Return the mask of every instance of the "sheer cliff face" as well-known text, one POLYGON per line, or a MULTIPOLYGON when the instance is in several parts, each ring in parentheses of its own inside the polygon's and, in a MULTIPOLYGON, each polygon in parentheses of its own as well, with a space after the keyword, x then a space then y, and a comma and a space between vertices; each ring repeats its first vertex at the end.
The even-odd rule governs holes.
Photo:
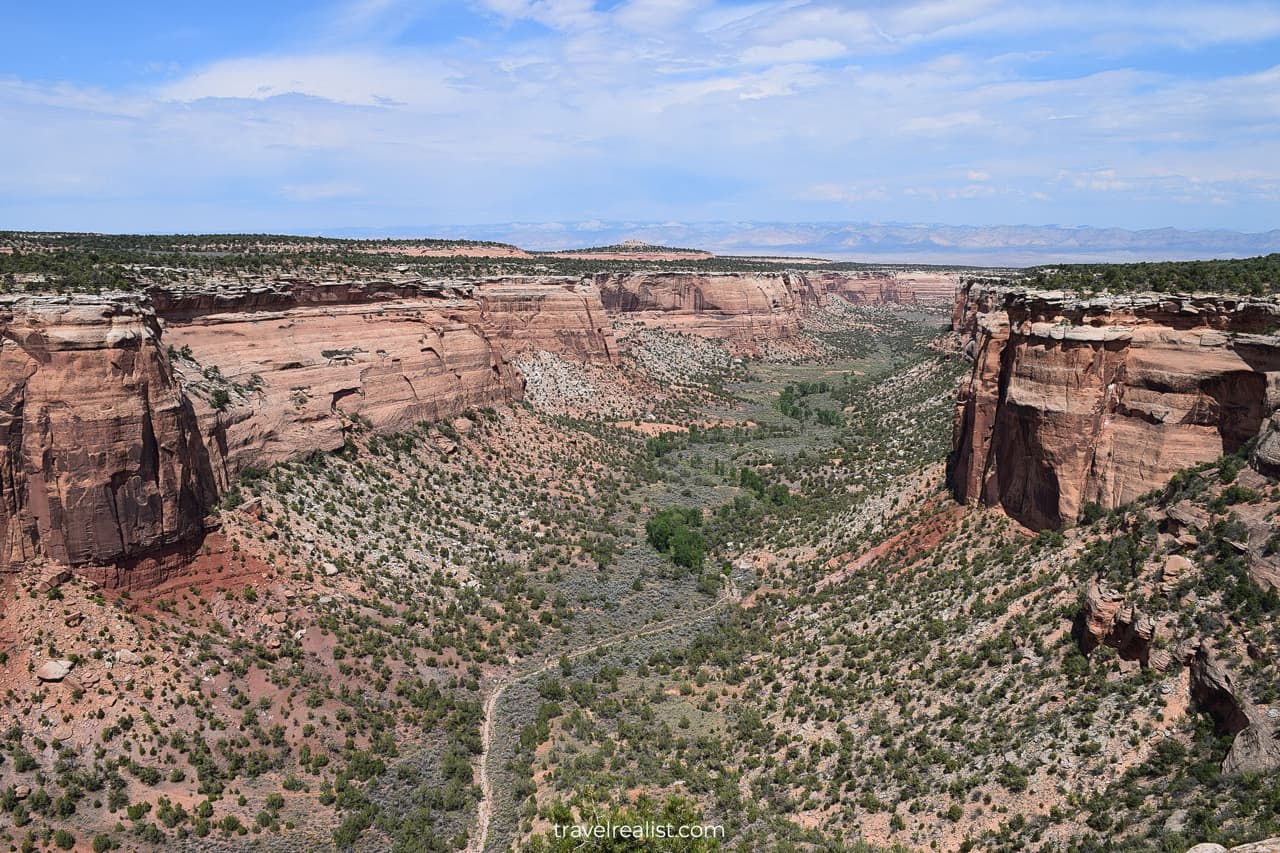
POLYGON ((684 332, 724 339, 739 349, 751 349, 766 341, 782 341, 798 336, 800 298, 782 274, 685 273, 623 274, 599 274, 595 280, 604 307, 610 314, 625 316, 684 332))
POLYGON ((265 303, 262 293, 246 294, 243 307, 223 297, 216 311, 199 312, 200 300, 188 297, 166 327, 166 342, 181 351, 188 347, 193 363, 178 362, 191 388, 219 485, 224 488, 245 466, 264 466, 310 450, 333 450, 343 446, 345 426, 357 415, 379 432, 404 431, 419 422, 454 416, 466 410, 522 399, 524 382, 509 360, 523 350, 544 349, 581 361, 612 363, 617 347, 596 290, 575 280, 510 278, 447 286, 361 288, 354 296, 344 291, 337 305, 306 287, 297 297, 265 303), (215 386, 230 388, 230 402, 217 409, 211 394, 215 386), (219 382, 209 384, 204 372, 216 367, 219 382))
POLYGON ((1280 404, 1280 337, 1268 333, 1280 318, 1280 306, 1267 302, 1151 295, 1080 301, 1059 294, 975 288, 963 295, 955 313, 957 329, 970 335, 965 352, 974 358, 974 370, 959 395, 953 442, 952 482, 960 498, 1003 507, 1010 515, 1035 530, 1074 522, 1086 502, 1112 508, 1165 484, 1176 471, 1236 449, 1259 433, 1280 404))
POLYGON ((202 532, 204 509, 215 497, 192 410, 179 389, 159 342, 159 329, 153 314, 139 301, 21 297, 0 302, 0 488, 0 568, 42 558, 73 566, 131 560, 186 541, 202 532))
POLYGON ((610 321, 597 289, 574 278, 541 279, 506 278, 479 282, 474 290, 477 310, 476 322, 488 329, 512 356, 526 351, 545 350, 592 363, 611 364, 617 361, 617 346, 610 321))
POLYGON ((166 327, 166 343, 191 355, 192 362, 178 361, 200 419, 219 487, 224 488, 246 466, 265 466, 304 452, 336 450, 343 445, 345 430, 357 416, 381 433, 408 430, 418 423, 453 416, 463 411, 521 398, 524 384, 499 345, 481 328, 466 321, 469 303, 398 300, 386 304, 294 308, 285 312, 237 312, 209 315, 166 327), (228 395, 216 397, 219 387, 228 395))
POLYGON ((787 277, 797 291, 806 294, 806 302, 820 302, 828 295, 837 295, 853 304, 866 305, 882 305, 899 304, 934 308, 949 307, 954 303, 960 276, 952 273, 901 270, 897 271, 836 272, 826 271, 788 273, 787 277))
POLYGON ((819 304, 833 294, 859 305, 903 304, 939 307, 953 303, 958 278, 950 274, 919 272, 846 272, 816 271, 767 273, 625 273, 596 275, 595 282, 605 309, 612 315, 629 317, 673 329, 726 340, 734 347, 751 350, 768 341, 784 341, 798 336, 802 307, 819 304))
POLYGON ((595 290, 576 281, 505 280, 470 284, 407 283, 293 284, 157 291, 150 298, 12 297, 0 305, 0 569, 40 559, 71 566, 111 586, 145 586, 181 567, 182 552, 202 539, 205 512, 247 466, 264 466, 298 454, 340 448, 355 418, 384 433, 523 397, 523 380, 509 359, 523 349, 546 349, 581 360, 607 364, 617 358, 612 333, 595 290))

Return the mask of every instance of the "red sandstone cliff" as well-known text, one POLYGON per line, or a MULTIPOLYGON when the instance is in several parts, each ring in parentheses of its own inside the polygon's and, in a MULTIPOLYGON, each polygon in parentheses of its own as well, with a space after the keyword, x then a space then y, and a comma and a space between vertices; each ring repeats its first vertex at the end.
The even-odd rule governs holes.
POLYGON ((497 341, 462 316, 472 305, 398 299, 385 304, 294 308, 287 311, 214 314, 167 325, 165 342, 191 357, 177 360, 199 416, 220 489, 248 465, 265 466, 302 452, 337 449, 344 443, 344 428, 355 415, 367 420, 376 431, 402 431, 421 421, 453 416, 470 407, 482 407, 521 398, 523 382, 497 341))
POLYGON ((955 302, 959 276, 954 273, 908 270, 871 270, 853 272, 837 271, 795 272, 786 274, 794 289, 804 295, 807 303, 819 303, 829 295, 836 295, 855 305, 905 305, 934 308, 949 307, 955 302))
POLYGON ((799 334, 802 308, 819 304, 831 296, 839 296, 856 305, 902 304, 930 307, 949 306, 954 300, 959 277, 948 273, 905 271, 795 271, 773 273, 693 272, 621 273, 596 275, 594 280, 605 308, 610 314, 621 315, 680 331, 726 339, 735 348, 752 349, 765 342, 790 340, 799 334))
POLYGON ((702 336, 722 338, 739 347, 749 348, 767 341, 783 341, 799 335, 799 310, 801 302, 783 274, 715 273, 639 273, 603 274, 594 277, 604 308, 611 313, 702 336))
POLYGON ((135 584, 119 572, 200 541, 205 512, 244 467, 269 465, 299 453, 339 448, 347 425, 358 417, 379 431, 398 431, 475 408, 521 399, 524 381, 509 360, 524 349, 546 349, 588 362, 611 363, 617 348, 596 290, 575 280, 509 279, 470 283, 406 282, 272 283, 204 289, 197 287, 155 290, 147 297, 7 297, 0 306, 0 568, 42 558, 76 568, 105 582, 135 584))
POLYGON ((169 297, 162 304, 167 318, 166 343, 191 357, 178 362, 193 396, 221 488, 245 466, 272 464, 303 450, 331 450, 342 446, 344 426, 357 415, 385 433, 404 430, 421 421, 453 416, 465 410, 521 399, 524 381, 509 360, 522 351, 543 349, 586 362, 613 363, 617 346, 596 289, 575 279, 505 278, 452 284, 411 283, 288 288, 288 293, 243 292, 238 303, 233 295, 169 297), (229 399, 214 399, 216 388, 227 389, 229 399))
POLYGON ((0 568, 43 557, 68 566, 134 560, 186 541, 203 531, 202 516, 215 495, 195 418, 161 348, 159 325, 143 300, 46 297, 9 297, 0 304, 0 568))
POLYGON ((797 335, 801 309, 836 294, 855 303, 935 303, 951 279, 933 274, 804 272, 800 273, 601 275, 595 279, 507 278, 475 282, 389 281, 324 282, 288 281, 152 289, 147 297, 9 297, 0 304, 0 534, 0 567, 41 559, 75 567, 108 583, 136 584, 119 573, 199 542, 205 512, 245 466, 265 466, 298 453, 339 448, 347 425, 358 417, 379 431, 397 431, 473 408, 521 399, 524 383, 510 359, 524 350, 547 350, 582 361, 609 364, 618 358, 609 313, 633 315, 749 347, 797 335))
POLYGON ((616 363, 617 347, 610 320, 596 288, 576 278, 542 278, 508 277, 479 281, 474 290, 479 323, 491 331, 511 355, 532 350, 546 350, 591 363, 616 363))
POLYGON ((1010 515, 1036 530, 1074 522, 1085 502, 1114 507, 1166 483, 1176 471, 1234 450, 1259 433, 1280 404, 1280 337, 1270 333, 1280 316, 1280 304, 1270 301, 1151 294, 1080 300, 1060 294, 972 285, 962 294, 954 316, 957 330, 970 335, 965 350, 974 360, 974 369, 959 394, 954 432, 951 478, 959 498, 1003 507, 1010 515))

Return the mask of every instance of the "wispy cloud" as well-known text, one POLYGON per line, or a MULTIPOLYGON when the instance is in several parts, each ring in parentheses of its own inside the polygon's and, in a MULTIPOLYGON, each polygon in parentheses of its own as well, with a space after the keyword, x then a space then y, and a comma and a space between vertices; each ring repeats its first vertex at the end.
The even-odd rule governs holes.
POLYGON ((1280 55, 1280 11, 1271 4, 1148 4, 1103 2, 1025 4, 1004 0, 930 0, 861 7, 810 0, 622 0, 475 0, 469 5, 403 0, 352 0, 331 6, 308 37, 246 54, 230 42, 213 58, 171 60, 131 82, 105 84, 90 74, 62 73, 53 58, 43 72, 0 76, 0 122, 23 131, 0 136, 3 226, 60 225, 33 215, 82 217, 61 226, 155 227, 188 210, 195 228, 219 210, 218 228, 251 214, 298 228, 358 215, 369 225, 408 215, 421 222, 617 218, 881 218, 971 221, 1078 221, 1249 227, 1267 215, 1280 181, 1280 67, 1264 57, 1280 55))

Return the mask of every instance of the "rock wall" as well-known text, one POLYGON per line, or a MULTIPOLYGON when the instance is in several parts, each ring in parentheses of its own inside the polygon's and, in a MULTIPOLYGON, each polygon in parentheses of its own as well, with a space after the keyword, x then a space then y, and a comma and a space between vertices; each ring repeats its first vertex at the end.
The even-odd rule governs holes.
POLYGON ((799 335, 802 308, 820 304, 833 294, 859 305, 901 304, 928 307, 945 307, 953 303, 959 276, 941 273, 900 271, 818 271, 761 273, 681 272, 599 274, 593 280, 608 313, 699 335, 726 339, 738 349, 751 350, 768 341, 785 341, 799 335))
POLYGON ((160 347, 160 328, 144 299, 7 297, 0 301, 0 568, 15 568, 38 557, 69 565, 102 564, 135 559, 179 545, 202 533, 204 511, 215 495, 193 408, 182 392, 160 347))
POLYGON ((200 417, 220 488, 248 465, 265 466, 305 449, 333 450, 344 444, 344 427, 354 415, 368 420, 376 431, 393 432, 476 408, 522 399, 524 382, 510 359, 525 350, 546 350, 592 363, 613 363, 617 346, 596 289, 575 279, 512 277, 461 283, 418 282, 252 288, 237 299, 228 291, 212 296, 192 294, 164 303, 167 344, 191 356, 178 362, 200 417), (230 399, 213 400, 218 387, 228 390, 230 399), (205 374, 216 368, 214 382, 205 374))
POLYGON ((611 364, 617 361, 617 344, 598 289, 575 278, 508 278, 481 280, 474 289, 478 313, 477 322, 492 333, 512 356, 531 351, 544 350, 591 363, 611 364))
POLYGON ((766 341, 784 341, 800 335, 799 312, 801 301, 785 274, 693 273, 625 273, 597 275, 594 281, 604 307, 610 313, 692 334, 725 339, 738 349, 751 349, 766 341))
POLYGON ((1013 517, 1035 530, 1075 522, 1084 503, 1117 506, 1165 484, 1176 471, 1235 450, 1259 433, 1280 404, 1280 337, 1273 332, 1280 319, 1280 305, 1273 301, 1149 294, 1081 300, 1065 294, 971 285, 960 296, 953 318, 975 367, 958 396, 950 477, 960 499, 1001 506, 1013 517))
POLYGON ((357 415, 379 432, 403 431, 422 421, 454 416, 464 410, 521 399, 524 384, 499 343, 467 317, 476 310, 467 302, 398 300, 378 304, 295 308, 288 311, 214 314, 167 325, 166 343, 191 357, 176 360, 199 418, 218 486, 224 489, 245 466, 266 466, 302 452, 339 449, 345 441, 344 429, 357 415))
POLYGON ((544 350, 602 365, 618 358, 609 313, 649 318, 698 334, 726 338, 749 347, 798 335, 801 309, 836 294, 859 303, 915 302, 940 289, 942 279, 877 273, 782 272, 766 274, 682 273, 603 275, 590 279, 512 277, 469 282, 367 280, 350 282, 256 281, 153 288, 146 296, 66 297, 12 296, 0 302, 0 568, 42 559, 71 567, 111 585, 135 585, 137 577, 161 577, 176 571, 204 532, 204 514, 245 467, 268 465, 299 453, 341 447, 345 427, 357 418, 387 432, 522 397, 523 381, 510 359, 521 352, 544 350))
POLYGON ((951 307, 955 301, 960 279, 958 274, 926 271, 897 270, 893 271, 873 270, 856 272, 834 271, 796 272, 786 274, 796 292, 804 294, 804 302, 819 303, 829 295, 837 295, 853 304, 864 305, 888 305, 893 304, 935 308, 951 307))
POLYGON ((357 418, 387 433, 476 408, 522 399, 524 383, 510 358, 523 350, 544 349, 598 364, 616 360, 616 343, 595 288, 576 280, 506 279, 479 282, 273 282, 153 290, 148 296, 75 297, 6 297, 0 309, 0 569, 40 559, 68 566, 108 585, 137 587, 139 578, 161 579, 179 569, 203 536, 205 513, 245 467, 270 464, 304 452, 341 448, 347 426, 357 418))

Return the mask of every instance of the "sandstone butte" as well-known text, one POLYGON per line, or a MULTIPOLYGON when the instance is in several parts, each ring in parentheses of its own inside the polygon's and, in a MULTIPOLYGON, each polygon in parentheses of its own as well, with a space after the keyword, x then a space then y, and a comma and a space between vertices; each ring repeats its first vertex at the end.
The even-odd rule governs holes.
POLYGON ((972 283, 960 293, 953 315, 953 328, 962 335, 974 368, 958 394, 950 469, 951 482, 959 498, 1000 507, 1029 528, 1041 529, 1075 522, 1086 503, 1112 508, 1166 484, 1176 471, 1233 452, 1261 433, 1252 464, 1268 474, 1280 470, 1280 338, 1280 305, 1276 301, 1213 296, 1146 294, 1080 299, 1064 294, 972 283))

